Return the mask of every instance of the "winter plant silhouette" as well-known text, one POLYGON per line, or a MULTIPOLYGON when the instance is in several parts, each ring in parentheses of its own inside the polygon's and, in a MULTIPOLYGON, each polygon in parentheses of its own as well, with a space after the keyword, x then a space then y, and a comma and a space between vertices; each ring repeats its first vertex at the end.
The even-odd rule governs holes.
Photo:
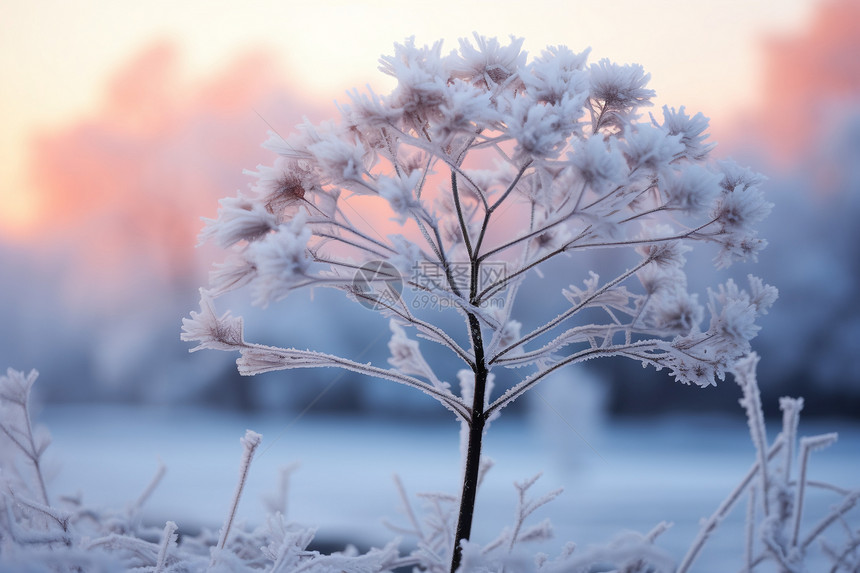
POLYGON ((473 42, 461 40, 459 50, 444 57, 441 42, 421 48, 411 39, 381 60, 381 70, 398 81, 390 95, 352 91, 337 123, 306 124, 285 139, 273 134, 265 146, 278 155, 272 166, 258 166, 252 190, 221 200, 217 219, 207 221, 201 237, 229 250, 229 256, 211 272, 209 289, 201 289, 200 310, 184 320, 182 338, 206 348, 239 352, 238 369, 243 376, 284 369, 334 367, 404 384, 427 393, 455 414, 463 426, 463 482, 453 546, 448 548, 452 573, 463 559, 461 541, 470 539, 484 433, 500 411, 559 368, 594 358, 620 355, 670 372, 679 383, 714 385, 750 347, 758 319, 776 299, 776 290, 751 275, 746 291, 730 280, 708 292, 707 311, 687 289, 684 258, 692 243, 715 244, 717 267, 753 258, 764 245, 754 227, 772 208, 759 190, 760 176, 734 163, 709 161, 708 119, 664 106, 662 121, 638 114, 654 94, 640 65, 618 65, 606 60, 587 65, 588 50, 577 54, 562 46, 550 47, 529 61, 518 38, 505 44, 476 35, 473 42), (244 340, 242 318, 216 312, 214 301, 222 294, 248 285, 256 304, 266 306, 301 288, 332 287, 391 319, 390 368, 314 351, 266 346, 244 340), (522 280, 563 254, 571 286, 562 292, 570 306, 555 317, 513 317, 522 280), (425 360, 416 337, 445 348, 462 362, 458 392, 425 360), (591 272, 576 256, 601 250, 627 268, 608 279, 591 272), (391 214, 403 231, 385 236, 367 222, 353 196, 367 196, 360 205, 391 214), (440 308, 457 310, 463 317, 463 332, 445 331, 439 324, 440 308), (523 374, 500 393, 493 395, 494 370, 503 367, 523 374))

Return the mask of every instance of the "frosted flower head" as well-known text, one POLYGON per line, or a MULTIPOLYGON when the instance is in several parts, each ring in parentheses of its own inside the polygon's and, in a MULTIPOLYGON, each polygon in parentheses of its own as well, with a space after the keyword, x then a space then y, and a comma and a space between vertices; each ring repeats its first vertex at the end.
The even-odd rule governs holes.
POLYGON ((698 165, 692 164, 686 166, 679 172, 674 170, 661 176, 660 187, 666 198, 665 204, 668 208, 675 209, 690 215, 697 215, 705 213, 711 207, 720 193, 720 176, 698 165))
POLYGON ((433 123, 431 133, 433 140, 445 148, 456 135, 473 135, 492 126, 502 117, 496 110, 492 102, 490 93, 486 92, 460 80, 455 80, 446 92, 445 101, 439 106, 438 117, 433 123))
POLYGON ((651 105, 650 98, 654 97, 655 91, 645 87, 650 79, 650 74, 645 74, 640 64, 622 65, 616 64, 604 58, 589 67, 590 87, 590 96, 599 112, 593 123, 594 132, 604 127, 614 126, 620 128, 633 114, 638 107, 651 105))
POLYGON ((543 51, 541 55, 532 62, 528 68, 530 73, 523 74, 521 78, 528 92, 534 100, 554 105, 560 103, 565 97, 578 100, 578 106, 582 105, 589 94, 589 85, 588 73, 583 70, 590 48, 578 54, 563 46, 552 46, 543 51))
POLYGON ((214 302, 210 294, 205 289, 200 289, 200 312, 191 311, 190 318, 182 319, 182 328, 181 341, 195 342, 199 344, 188 351, 192 352, 204 349, 233 350, 244 345, 243 334, 243 323, 241 317, 232 317, 229 311, 220 316, 215 315, 214 302))
POLYGON ((637 246, 636 250, 643 258, 651 260, 654 265, 665 268, 673 268, 680 269, 686 262, 684 255, 692 249, 677 239, 671 240, 666 240, 676 234, 674 230, 667 225, 649 225, 643 224, 642 232, 637 236, 637 241, 648 241, 653 240, 653 242, 637 246))
POLYGON ((625 178, 629 170, 624 158, 612 139, 606 141, 601 137, 592 137, 582 140, 577 140, 573 145, 573 151, 568 154, 568 159, 585 183, 598 193, 607 192, 625 178))
POLYGON ((401 110, 404 115, 411 119, 413 129, 420 130, 428 117, 436 115, 439 106, 445 102, 446 87, 450 76, 444 65, 441 55, 441 41, 435 43, 431 46, 416 47, 414 37, 410 37, 405 44, 395 44, 395 52, 393 56, 383 56, 380 60, 380 70, 398 79, 398 85, 390 97, 392 107, 401 110))
POLYGON ((675 352, 666 357, 665 364, 669 368, 673 377, 679 382, 686 385, 693 384, 702 387, 715 386, 717 377, 722 380, 724 377, 724 371, 719 368, 716 363, 700 360, 684 352, 675 352))
POLYGON ((772 210, 773 204, 765 200, 764 196, 760 189, 756 187, 745 188, 723 193, 715 208, 714 216, 726 230, 735 231, 751 230, 754 225, 764 219, 772 210))
POLYGON ((391 106, 387 99, 369 90, 369 93, 362 93, 357 90, 352 90, 347 93, 352 105, 344 108, 354 123, 366 127, 384 127, 395 124, 402 118, 402 109, 391 106))
POLYGON ((589 67, 591 90, 591 96, 595 99, 604 102, 611 107, 626 107, 646 105, 650 104, 650 98, 655 96, 655 91, 645 87, 650 79, 650 74, 645 74, 641 65, 637 64, 619 65, 605 58, 589 67))
POLYGON ((254 264, 246 258, 245 253, 233 253, 222 263, 216 264, 214 269, 209 274, 209 287, 208 291, 211 297, 215 298, 233 290, 240 288, 250 283, 256 276, 256 268, 254 264))
POLYGON ((475 46, 467 39, 459 39, 460 48, 459 52, 453 52, 445 62, 453 78, 457 78, 487 89, 493 89, 510 83, 512 78, 516 74, 525 66, 527 54, 521 50, 524 39, 511 37, 510 43, 503 46, 497 38, 488 38, 474 33, 475 46))
POLYGON ((751 275, 748 278, 754 297, 744 290, 739 288, 731 278, 715 291, 709 289, 709 310, 711 314, 711 323, 709 331, 736 350, 738 355, 748 352, 750 340, 755 337, 760 327, 754 323, 758 315, 764 314, 776 299, 778 294, 775 288, 765 284, 751 275))
POLYGON ((311 237, 311 230, 304 222, 304 217, 299 216, 288 224, 282 224, 277 231, 267 235, 265 239, 254 243, 248 247, 248 257, 258 272, 253 282, 255 293, 255 304, 265 306, 270 302, 278 301, 286 296, 290 291, 307 278, 307 274, 310 264, 307 251, 307 244, 311 237))
POLYGON ((377 183, 379 195, 387 200, 392 209, 398 216, 394 219, 402 225, 413 212, 420 209, 421 205, 415 196, 415 191, 422 179, 423 175, 422 171, 414 171, 403 177, 380 177, 377 183))
POLYGON ((704 316, 704 308, 698 303, 697 296, 689 294, 683 289, 675 288, 671 289, 663 289, 651 311, 653 321, 659 330, 678 335, 684 335, 699 328, 704 316))
POLYGON ((0 405, 9 402, 20 405, 24 404, 28 397, 30 390, 38 377, 38 371, 32 370, 26 374, 22 371, 18 371, 11 368, 8 368, 5 376, 0 376, 0 405))
POLYGON ((718 166, 723 176, 721 183, 721 187, 727 192, 744 191, 752 187, 756 187, 765 181, 764 176, 738 164, 732 160, 718 161, 718 166))
POLYGON ((684 105, 678 110, 664 106, 663 111, 664 121, 662 127, 671 135, 680 135, 680 142, 684 145, 686 157, 695 161, 704 159, 716 144, 704 142, 708 137, 707 131, 709 124, 709 119, 700 112, 691 117, 685 113, 684 105))
POLYGON ((567 225, 562 222, 549 228, 544 232, 538 235, 533 239, 532 243, 537 252, 552 252, 562 248, 573 238, 567 225))
POLYGON ((217 219, 204 219, 206 224, 199 237, 201 243, 211 238, 222 248, 227 248, 241 241, 255 241, 273 230, 278 224, 278 219, 261 204, 245 197, 240 194, 239 196, 224 198, 219 201, 220 206, 217 219))
MULTIPOLYGON (((521 338, 521 333, 522 323, 516 320, 506 320, 498 334, 498 347, 503 348, 507 348, 521 338)), ((518 346, 511 351, 512 355, 522 354, 523 350, 521 346, 518 346)))
POLYGON ((333 134, 327 134, 323 139, 308 146, 308 150, 312 153, 318 165, 333 183, 348 183, 353 182, 362 183, 364 174, 367 170, 368 153, 363 144, 356 140, 350 141, 337 137, 333 134))
POLYGON ((684 274, 676 269, 666 269, 653 264, 648 264, 637 271, 636 275, 640 282, 646 295, 650 296, 656 294, 665 289, 674 288, 680 280, 686 285, 686 278, 684 274))
POLYGON ((538 104, 526 97, 519 97, 514 100, 508 122, 508 134, 517 141, 516 156, 522 159, 534 157, 543 159, 556 157, 564 146, 575 125, 575 120, 555 106, 538 104))
POLYGON ((628 126, 625 130, 621 148, 632 170, 642 168, 654 171, 670 162, 683 152, 684 148, 680 141, 680 135, 670 135, 658 128, 648 124, 638 124, 634 127, 628 126))
POLYGON ((723 234, 715 239, 719 244, 721 248, 714 260, 717 268, 729 268, 734 262, 753 261, 757 261, 758 253, 764 249, 767 245, 767 241, 758 237, 756 232, 752 231, 740 232, 728 232, 724 230, 723 234))

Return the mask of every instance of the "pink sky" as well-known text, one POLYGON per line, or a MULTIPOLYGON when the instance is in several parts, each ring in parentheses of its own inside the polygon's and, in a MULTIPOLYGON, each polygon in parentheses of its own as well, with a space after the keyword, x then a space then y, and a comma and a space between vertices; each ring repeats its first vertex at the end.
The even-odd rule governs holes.
MULTIPOLYGON (((755 102, 761 37, 801 29, 815 5, 815 0, 785 0, 778 5, 764 0, 687 2, 682 0, 591 2, 532 1, 527 12, 519 1, 469 2, 446 0, 393 3, 380 1, 254 2, 239 6, 195 0, 180 3, 85 0, 61 3, 46 0, 0 4, 0 73, 4 79, 0 105, 4 126, 0 138, 0 235, 7 240, 32 238, 51 225, 74 225, 83 211, 102 208, 105 195, 116 199, 128 186, 141 187, 140 176, 164 175, 156 187, 178 189, 213 184, 198 169, 153 170, 144 165, 158 149, 172 148, 172 154, 193 162, 203 147, 219 145, 219 164, 236 170, 256 165, 248 154, 265 136, 266 127, 257 115, 269 89, 283 94, 284 101, 271 103, 266 113, 283 117, 286 131, 299 116, 326 108, 348 88, 370 83, 385 90, 385 78, 376 69, 378 55, 390 52, 392 43, 414 34, 422 44, 445 38, 447 50, 476 29, 486 35, 526 37, 526 49, 537 54, 545 45, 564 43, 577 51, 591 45, 593 61, 605 56, 620 62, 639 62, 651 73, 658 104, 683 105, 712 117, 716 123, 755 102), (189 138, 189 121, 206 117, 241 131, 244 136, 219 143, 200 133, 203 142, 189 138), (111 152, 101 158, 92 150, 93 139, 79 149, 76 138, 92 137, 94 131, 112 135, 111 152), (149 152, 120 158, 120 140, 146 146, 149 152)), ((224 196, 234 189, 207 189, 204 197, 224 196)))
MULTIPOLYGON (((395 19, 414 24, 414 14, 394 11, 384 31, 371 16, 382 4, 370 1, 366 13, 347 7, 328 24, 334 32, 349 24, 363 33, 330 37, 317 46, 306 29, 283 14, 258 21, 247 15, 234 21, 216 12, 177 13, 152 20, 146 13, 123 21, 114 13, 71 21, 77 32, 99 40, 47 38, 60 24, 50 19, 30 47, 20 46, 8 90, 0 93, 0 109, 9 128, 0 134, 0 240, 47 245, 73 245, 92 282, 92 272, 118 277, 135 267, 171 280, 201 260, 194 247, 202 216, 214 217, 218 199, 245 188, 252 179, 241 172, 272 159, 260 146, 271 126, 285 135, 305 116, 317 121, 334 115, 333 103, 347 88, 369 82, 384 90, 385 77, 375 69, 377 57, 405 35, 396 29, 412 30, 420 41, 433 42, 441 25, 430 14, 419 29, 395 25, 395 19), (93 59, 80 62, 80 79, 67 74, 71 58, 87 54, 93 59), (197 22, 186 38, 170 31, 172 26, 197 22), (208 52, 197 38, 201 27, 211 34, 208 52), (115 39, 116 52, 93 51, 94 47, 115 39), (27 57, 48 67, 43 74, 25 64, 27 57), (253 41, 240 33, 245 25, 262 36, 253 41), (127 28, 105 31, 104 26, 120 22, 127 28), (211 36, 223 27, 234 35, 211 36), (49 90, 40 82, 55 80, 49 90), (359 55, 365 60, 351 67, 359 55)), ((592 45, 592 62, 602 57, 643 63, 658 94, 655 116, 663 103, 709 114, 721 154, 732 150, 735 142, 759 141, 787 164, 817 126, 816 104, 823 94, 858 99, 860 80, 852 55, 857 53, 858 0, 834 0, 806 14, 812 3, 787 2, 799 19, 769 17, 755 1, 743 12, 730 2, 696 4, 696 10, 681 2, 657 2, 646 14, 633 1, 617 3, 619 15, 610 25, 584 7, 565 6, 573 29, 558 31, 558 20, 524 14, 518 24, 529 52, 537 53, 548 43, 565 41, 577 50, 592 45), (731 20, 732 12, 747 20, 731 20)), ((473 13, 468 27, 480 21, 501 35, 514 28, 515 15, 473 13)), ((312 9, 304 6, 305 28, 321 28, 312 9)), ((11 8, 1 7, 0 20, 9 23, 11 8)), ((0 64, 9 69, 9 51, 3 50, 0 64)), ((71 14, 55 13, 53 19, 74 18, 71 14)))

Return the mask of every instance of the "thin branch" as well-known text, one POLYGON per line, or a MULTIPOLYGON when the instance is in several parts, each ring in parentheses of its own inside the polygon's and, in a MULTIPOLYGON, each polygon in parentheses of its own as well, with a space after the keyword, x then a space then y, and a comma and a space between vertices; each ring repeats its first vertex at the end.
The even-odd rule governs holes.
POLYGON ((648 340, 630 344, 610 346, 599 348, 590 348, 579 352, 565 358, 545 369, 523 380, 508 390, 491 404, 485 411, 484 416, 488 417, 511 403, 548 375, 569 364, 573 364, 601 356, 621 355, 633 349, 650 349, 657 348, 657 341, 648 340))
POLYGON ((550 330, 560 323, 569 318, 584 308, 593 300, 636 273, 639 270, 651 262, 651 258, 645 258, 636 266, 615 278, 576 305, 559 315, 542 326, 537 328, 528 334, 508 346, 497 353, 489 360, 489 364, 493 364, 497 360, 507 353, 550 330))

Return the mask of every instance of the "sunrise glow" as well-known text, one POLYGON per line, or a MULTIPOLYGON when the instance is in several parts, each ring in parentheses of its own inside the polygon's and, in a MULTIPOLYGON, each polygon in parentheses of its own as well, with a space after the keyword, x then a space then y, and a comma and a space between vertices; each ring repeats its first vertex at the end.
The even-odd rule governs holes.
MULTIPOLYGON (((543 46, 564 43, 577 50, 592 46, 591 58, 641 63, 651 74, 657 105, 686 105, 689 111, 702 111, 716 121, 755 100, 756 46, 765 32, 797 29, 812 9, 812 0, 782 2, 777 14, 769 2, 746 2, 741 19, 722 2, 689 3, 665 0, 645 5, 629 0, 612 5, 613 18, 606 18, 604 4, 534 2, 526 14, 518 2, 474 3, 437 2, 390 6, 378 1, 351 3, 334 0, 215 8, 202 1, 141 6, 131 2, 81 1, 61 4, 38 0, 0 6, 0 18, 6 25, 0 40, 0 68, 5 82, 0 97, 4 126, 0 139, 0 237, 19 240, 81 224, 123 201, 139 216, 147 217, 150 200, 131 199, 133 191, 152 186, 173 197, 194 190, 181 204, 223 195, 224 189, 205 189, 222 181, 240 187, 247 184, 239 172, 265 159, 265 153, 250 157, 271 127, 289 132, 302 116, 331 109, 347 88, 368 83, 384 91, 389 85, 376 68, 379 55, 390 52, 391 44, 413 34, 420 43, 443 37, 449 50, 475 30, 489 35, 526 37, 526 49, 537 53, 543 46), (152 169, 151 161, 159 154, 177 160, 172 169, 152 169), (200 147, 217 146, 218 151, 201 151, 200 147), (209 165, 214 152, 221 163, 209 165)), ((195 207, 175 217, 193 228, 195 207)))

